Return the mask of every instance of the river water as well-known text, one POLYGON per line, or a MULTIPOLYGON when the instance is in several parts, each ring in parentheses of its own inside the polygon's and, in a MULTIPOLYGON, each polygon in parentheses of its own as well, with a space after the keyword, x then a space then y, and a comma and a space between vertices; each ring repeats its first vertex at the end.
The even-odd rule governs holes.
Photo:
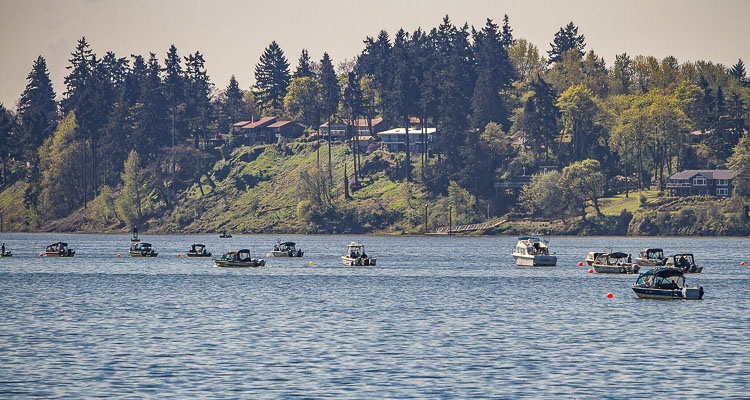
POLYGON ((279 239, 296 241, 306 254, 302 259, 268 259, 268 266, 256 269, 216 269, 209 259, 188 259, 183 254, 190 243, 205 243, 215 256, 234 248, 246 248, 265 259, 277 236, 240 235, 224 240, 212 235, 178 236, 142 235, 161 254, 153 259, 129 258, 127 235, 52 234, 4 234, 0 236, 14 256, 0 259, 0 397, 85 398, 97 397, 222 398, 531 398, 750 397, 750 238, 692 238, 552 237, 550 247, 559 257, 557 268, 518 269, 510 255, 517 238, 491 237, 284 236, 279 239), (590 274, 578 264, 590 250, 622 251, 635 254, 642 247, 663 247, 666 253, 692 252, 705 273, 687 276, 688 284, 705 287, 704 301, 638 300, 629 287, 637 277, 590 274), (377 257, 377 267, 344 267, 339 259, 351 239, 366 244, 367 254, 377 257), (75 258, 38 257, 47 244, 63 240, 76 250, 75 258))

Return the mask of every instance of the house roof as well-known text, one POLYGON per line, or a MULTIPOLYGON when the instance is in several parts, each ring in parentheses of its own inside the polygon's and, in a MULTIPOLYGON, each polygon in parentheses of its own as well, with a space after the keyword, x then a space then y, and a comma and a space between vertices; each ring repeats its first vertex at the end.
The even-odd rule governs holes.
MULTIPOLYGON (((378 132, 377 135, 386 134, 384 135, 395 134, 405 134, 406 132, 405 128, 395 128, 389 130, 378 132)), ((409 132, 410 135, 418 135, 422 133, 422 129, 410 129, 409 132)), ((429 134, 433 134, 436 132, 436 128, 426 128, 426 133, 429 134)))
POLYGON ((669 176, 669 179, 690 179, 695 176, 699 174, 709 179, 732 179, 737 176, 737 172, 729 170, 685 170, 669 176))
MULTIPOLYGON (((362 118, 357 120, 356 120, 353 126, 360 127, 364 127, 369 126, 367 118, 362 118)), ((338 121, 331 121, 331 124, 334 125, 344 126, 349 125, 349 120, 340 120, 338 121)), ((378 117, 371 120, 372 126, 375 126, 383 122, 383 117, 378 117)), ((326 122, 318 126, 321 128, 327 128, 330 123, 326 122)))
POLYGON ((254 122, 243 127, 244 128, 250 128, 250 129, 259 127, 263 127, 269 124, 274 122, 276 119, 276 117, 263 117, 258 120, 254 122))
POLYGON ((252 121, 240 121, 233 124, 234 127, 242 127, 248 124, 252 123, 252 121))
POLYGON ((277 128, 282 127, 289 124, 293 123, 293 121, 286 120, 284 121, 278 121, 268 126, 270 128, 277 128))

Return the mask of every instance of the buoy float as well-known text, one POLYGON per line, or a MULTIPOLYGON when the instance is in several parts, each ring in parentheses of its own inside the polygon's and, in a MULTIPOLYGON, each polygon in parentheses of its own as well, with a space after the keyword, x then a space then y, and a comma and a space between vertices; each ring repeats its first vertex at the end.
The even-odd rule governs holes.
POLYGON ((178 252, 177 257, 180 258, 181 256, 180 252, 179 254, 178 252))
POLYGON ((314 264, 311 260, 309 263, 309 266, 313 266, 314 264))
POLYGON ((39 256, 39 257, 43 257, 44 255, 44 253, 40 253, 39 256))
POLYGON ((583 266, 583 262, 579 262, 578 265, 579 266, 583 266))
POLYGON ((119 258, 121 257, 121 254, 117 254, 116 257, 119 258))
POLYGON ((609 298, 613 298, 613 294, 611 292, 607 294, 606 297, 609 298))
POLYGON ((745 266, 745 262, 741 262, 740 265, 741 266, 745 266))
POLYGON ((594 272, 593 269, 589 269, 588 272, 588 273, 592 274, 594 272))

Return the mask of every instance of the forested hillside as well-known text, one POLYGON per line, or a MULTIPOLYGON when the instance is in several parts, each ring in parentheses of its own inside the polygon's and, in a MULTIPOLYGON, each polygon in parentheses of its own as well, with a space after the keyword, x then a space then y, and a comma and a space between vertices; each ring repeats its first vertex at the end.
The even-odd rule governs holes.
POLYGON ((585 36, 573 22, 560 28, 545 51, 514 33, 507 15, 500 24, 488 19, 482 27, 454 24, 447 16, 435 28, 384 32, 364 39, 361 53, 348 60, 332 60, 327 53, 313 57, 304 49, 293 68, 277 42, 271 42, 253 68, 256 82, 246 91, 234 77, 224 86, 211 81, 200 50, 182 56, 174 45, 164 53, 122 57, 110 52, 95 55, 84 36, 72 49, 63 88, 53 89, 43 54, 34 60, 16 108, 0 105, 0 155, 2 159, 0 207, 6 230, 69 230, 118 231, 137 225, 158 231, 331 232, 420 232, 426 217, 432 227, 446 225, 449 206, 457 223, 477 222, 511 213, 512 219, 540 218, 564 224, 557 231, 602 233, 596 224, 617 223, 617 219, 606 220, 606 205, 621 190, 658 193, 658 201, 648 199, 632 211, 621 231, 633 234, 742 234, 747 231, 750 190, 750 139, 747 132, 750 90, 743 60, 730 67, 704 60, 691 61, 622 53, 608 63, 587 46, 585 36), (437 128, 435 148, 427 153, 389 153, 376 145, 362 150, 353 139, 334 143, 308 138, 323 122, 382 117, 388 127, 408 127, 413 116, 423 125, 437 128), (730 169, 738 173, 730 200, 671 201, 666 190, 667 176, 684 169, 730 169), (300 122, 308 128, 302 140, 251 147, 233 134, 233 123, 270 115, 300 122), (542 166, 554 166, 559 172, 535 175, 519 196, 495 186, 496 182, 540 172, 542 166), (713 228, 701 231, 690 227, 714 215, 713 228), (683 212, 681 204, 699 211, 683 212))

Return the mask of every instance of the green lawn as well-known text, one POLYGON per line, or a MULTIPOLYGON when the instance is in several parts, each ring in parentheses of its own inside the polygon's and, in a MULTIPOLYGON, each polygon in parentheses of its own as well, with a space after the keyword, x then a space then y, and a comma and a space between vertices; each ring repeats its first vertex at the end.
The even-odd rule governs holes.
MULTIPOLYGON (((601 212, 606 215, 619 215, 623 209, 632 212, 636 211, 640 206, 640 197, 642 193, 648 200, 657 197, 658 190, 648 190, 650 191, 635 192, 631 192, 627 199, 624 194, 619 194, 611 197, 607 197, 599 199, 599 203, 601 212)), ((589 207, 589 213, 595 214, 593 207, 589 207)))

